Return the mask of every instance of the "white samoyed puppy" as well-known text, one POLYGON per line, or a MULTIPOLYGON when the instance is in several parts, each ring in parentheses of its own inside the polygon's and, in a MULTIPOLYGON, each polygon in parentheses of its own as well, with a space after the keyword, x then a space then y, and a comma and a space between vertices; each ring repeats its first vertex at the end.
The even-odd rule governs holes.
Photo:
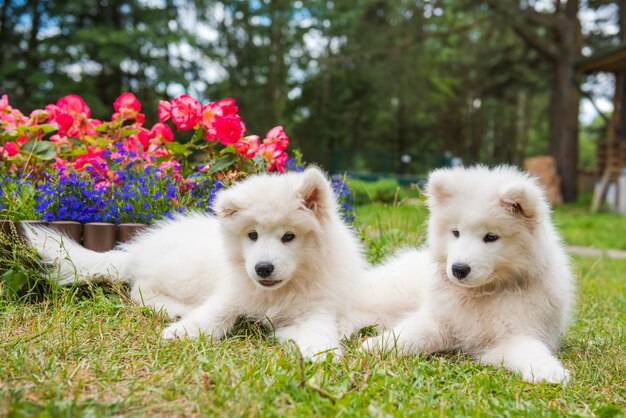
POLYGON ((390 275, 397 283, 381 281, 377 269, 368 269, 359 240, 341 218, 331 184, 319 169, 309 168, 303 172, 278 175, 265 174, 251 177, 218 193, 213 209, 216 215, 186 214, 157 224, 127 243, 109 252, 99 253, 85 249, 76 243, 46 228, 31 228, 28 238, 45 260, 56 267, 62 284, 99 277, 111 281, 121 280, 131 284, 130 296, 135 302, 165 310, 171 319, 182 318, 165 329, 162 334, 164 338, 193 337, 205 332, 216 340, 225 336, 240 316, 262 320, 271 326, 279 340, 293 340, 307 358, 328 350, 340 353, 340 340, 370 324, 389 324, 412 308, 417 288, 405 285, 405 277, 390 275))
POLYGON ((402 353, 429 353, 461 350, 482 363, 500 366, 521 373, 523 379, 532 382, 567 382, 571 375, 561 364, 555 355, 560 337, 567 325, 574 298, 574 282, 568 258, 550 218, 550 210, 542 189, 537 181, 513 167, 501 166, 493 169, 477 166, 470 168, 439 169, 430 174, 427 186, 428 203, 431 211, 428 223, 428 242, 424 249, 402 254, 393 261, 399 273, 410 275, 423 286, 416 304, 417 310, 390 330, 364 342, 364 348, 371 351, 395 349, 402 353))

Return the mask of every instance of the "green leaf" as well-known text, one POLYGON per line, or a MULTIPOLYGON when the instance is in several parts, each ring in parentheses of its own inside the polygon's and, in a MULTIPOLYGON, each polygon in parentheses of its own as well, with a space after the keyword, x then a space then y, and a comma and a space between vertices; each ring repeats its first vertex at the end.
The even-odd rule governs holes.
POLYGON ((53 132, 57 130, 57 127, 53 125, 49 124, 41 124, 43 125, 38 125, 32 126, 29 128, 30 132, 35 133, 35 134, 41 132, 44 134, 47 134, 53 132))
POLYGON ((21 148, 22 152, 32 153, 32 155, 40 159, 44 160, 48 160, 53 159, 57 155, 55 146, 51 143, 47 141, 40 141, 36 139, 31 139, 24 144, 21 148))
POLYGON ((234 145, 229 145, 220 151, 220 155, 224 155, 223 156, 232 154, 236 154, 236 149, 234 145))
POLYGON ((237 156, 233 154, 227 155, 221 158, 214 163, 209 170, 209 173, 212 174, 224 171, 230 166, 238 160, 237 156))
POLYGON ((28 281, 28 276, 22 271, 17 271, 10 269, 0 276, 0 279, 6 284, 7 288, 14 292, 18 292, 28 281))
POLYGON ((188 156, 191 155, 192 151, 184 144, 183 144, 176 142, 166 143, 165 146, 166 148, 176 155, 188 156))

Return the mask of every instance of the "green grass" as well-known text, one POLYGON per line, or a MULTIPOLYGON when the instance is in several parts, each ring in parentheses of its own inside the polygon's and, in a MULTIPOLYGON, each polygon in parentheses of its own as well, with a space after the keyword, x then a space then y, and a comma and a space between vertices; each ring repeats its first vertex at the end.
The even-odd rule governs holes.
MULTIPOLYGON (((161 315, 128 302, 121 290, 98 286, 77 289, 53 288, 43 298, 0 302, 0 416, 308 416, 599 416, 604 417, 624 415, 626 402, 626 260, 575 258, 575 267, 579 278, 578 307, 574 323, 564 337, 560 356, 574 377, 567 387, 556 385, 533 385, 521 381, 514 373, 474 364, 464 355, 388 357, 367 355, 357 350, 362 336, 346 341, 347 352, 343 359, 315 364, 301 359, 293 345, 276 343, 258 324, 242 322, 230 338, 215 344, 207 340, 167 342, 160 339, 158 334, 166 322, 161 315)), ((377 260, 400 246, 419 244, 424 239, 424 207, 370 205, 359 208, 357 217, 372 260, 377 260)))
POLYGON ((556 208, 554 212, 554 219, 557 226, 563 235, 564 240, 571 245, 588 246, 603 249, 613 248, 616 249, 626 250, 626 216, 614 213, 606 212, 602 212, 594 214, 589 213, 589 206, 573 205, 563 205, 556 208))

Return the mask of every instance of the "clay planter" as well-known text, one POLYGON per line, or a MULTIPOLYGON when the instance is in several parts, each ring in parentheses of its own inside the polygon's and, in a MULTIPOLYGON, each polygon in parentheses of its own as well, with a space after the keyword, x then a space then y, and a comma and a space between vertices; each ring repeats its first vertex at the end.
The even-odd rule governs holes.
POLYGON ((53 221, 49 223, 49 227, 61 233, 70 238, 78 243, 81 243, 82 233, 82 226, 80 222, 72 221, 53 221))
POLYGON ((15 222, 18 235, 22 240, 24 242, 26 242, 26 226, 30 225, 31 226, 45 226, 46 222, 38 220, 21 220, 23 221, 19 221, 15 222))
POLYGON ((116 231, 116 227, 114 224, 101 222, 95 222, 93 223, 88 223, 84 225, 83 246, 91 250, 99 252, 105 252, 110 250, 115 246, 116 231))
POLYGON ((134 223, 123 223, 118 225, 118 229, 117 234, 118 242, 123 243, 129 241, 140 232, 146 228, 146 224, 134 223))

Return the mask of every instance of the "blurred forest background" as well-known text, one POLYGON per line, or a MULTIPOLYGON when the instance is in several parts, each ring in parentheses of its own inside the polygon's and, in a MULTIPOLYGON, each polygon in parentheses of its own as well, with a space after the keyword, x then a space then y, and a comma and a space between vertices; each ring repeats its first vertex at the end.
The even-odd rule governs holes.
POLYGON ((107 117, 112 113, 111 104, 122 91, 133 91, 144 105, 148 120, 155 121, 157 102, 186 92, 205 102, 225 97, 235 97, 250 131, 263 132, 281 123, 307 161, 320 163, 333 172, 346 170, 419 174, 440 163, 446 152, 469 162, 520 162, 527 156, 552 153, 557 159, 567 201, 576 198, 576 169, 594 166, 595 142, 606 135, 606 121, 589 111, 578 136, 580 88, 610 102, 611 91, 609 74, 577 78, 570 65, 581 57, 620 43, 626 1, 579 0, 355 0, 351 1, 285 0, 220 1, 200 0, 5 0, 0 3, 0 93, 7 93, 12 104, 27 113, 70 93, 80 93, 92 110, 92 117, 107 117))

